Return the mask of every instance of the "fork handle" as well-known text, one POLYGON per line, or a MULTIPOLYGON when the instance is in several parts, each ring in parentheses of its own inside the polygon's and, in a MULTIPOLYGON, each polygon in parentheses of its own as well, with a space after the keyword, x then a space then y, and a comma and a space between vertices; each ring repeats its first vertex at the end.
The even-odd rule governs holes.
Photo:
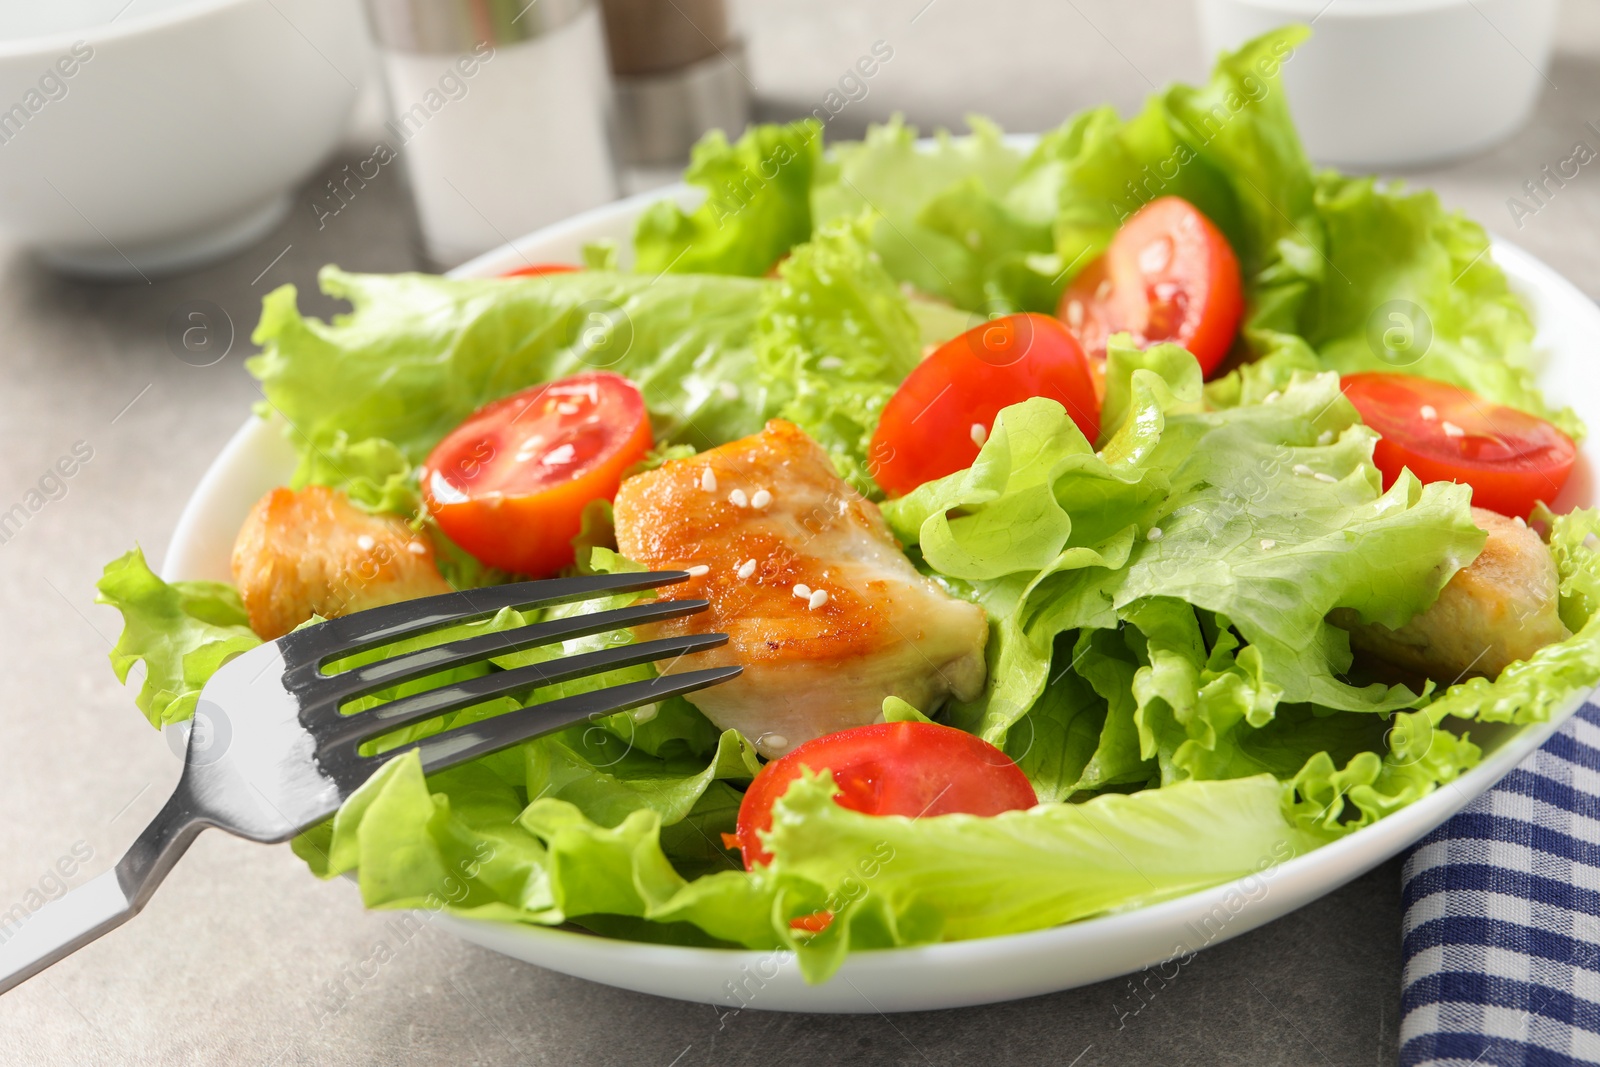
POLYGON ((20 904, 0 916, 0 993, 6 992, 136 915, 168 872, 209 821, 198 814, 183 782, 115 867, 33 912, 16 915, 25 908, 20 904))

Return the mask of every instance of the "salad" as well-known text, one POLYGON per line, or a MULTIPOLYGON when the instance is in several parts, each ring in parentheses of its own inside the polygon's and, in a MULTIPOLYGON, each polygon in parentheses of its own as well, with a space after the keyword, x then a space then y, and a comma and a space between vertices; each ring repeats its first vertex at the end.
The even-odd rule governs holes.
MULTIPOLYGON (((738 680, 565 730, 429 777, 413 753, 395 758, 294 849, 320 877, 355 872, 369 907, 447 906, 462 915, 680 945, 793 949, 809 981, 825 980, 851 951, 1014 933, 1140 906, 1234 879, 1349 834, 1445 785, 1480 761, 1483 724, 1536 722, 1600 679, 1600 514, 1550 511, 1585 431, 1533 385, 1530 317, 1488 255, 1485 232, 1426 193, 1310 167, 1275 79, 1306 31, 1286 28, 1222 57, 1208 86, 1169 88, 1131 118, 1091 109, 1018 151, 988 122, 926 145, 900 120, 826 149, 812 120, 704 139, 686 176, 707 195, 692 211, 661 200, 639 218, 628 271, 612 246, 489 280, 322 271, 322 289, 353 307, 328 323, 301 316, 290 285, 266 296, 250 368, 301 457, 292 481, 257 504, 234 546, 234 583, 162 582, 135 549, 107 566, 99 590, 126 620, 111 659, 120 679, 143 664, 138 705, 157 727, 192 715, 201 686, 226 659, 301 625, 385 602, 565 571, 684 569, 690 578, 656 595, 709 600, 706 613, 508 654, 353 703, 351 711, 448 681, 665 633, 727 632, 727 647, 491 702, 382 738, 378 752, 474 719, 654 672, 740 662, 738 680)), ((407 646, 518 627, 536 614, 507 611, 407 646)), ((545 611, 568 614, 625 605, 630 596, 545 611)))

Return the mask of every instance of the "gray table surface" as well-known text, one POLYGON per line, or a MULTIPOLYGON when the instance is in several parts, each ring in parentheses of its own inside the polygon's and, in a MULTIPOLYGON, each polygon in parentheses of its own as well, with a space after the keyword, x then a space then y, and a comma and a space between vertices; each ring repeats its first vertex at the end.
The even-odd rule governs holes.
MULTIPOLYGON (((1121 1029, 1115 1009, 1129 998, 1123 980, 1000 1006, 893 1016, 812 1016, 752 1012, 721 1019, 717 1010, 610 989, 515 962, 426 929, 325 1018, 331 992, 386 934, 384 914, 364 912, 351 884, 316 882, 286 847, 264 848, 213 833, 202 837, 141 917, 0 1000, 0 1059, 7 1063, 631 1063, 683 1067, 732 1063, 1381 1064, 1395 1061, 1400 976, 1398 863, 1389 863, 1296 913, 1202 954, 1121 1029)), ((49 882, 57 858, 93 851, 73 883, 110 865, 175 782, 180 763, 115 682, 105 658, 118 620, 91 600, 101 564, 138 542, 157 564, 185 500, 256 394, 241 365, 262 294, 285 281, 300 285, 304 305, 324 315, 333 305, 315 294, 314 271, 325 262, 372 272, 415 268, 415 231, 400 181, 376 182, 319 230, 309 190, 372 147, 370 123, 302 194, 303 206, 256 247, 206 270, 142 285, 88 284, 54 277, 16 249, 0 247, 0 511, 23 498, 59 456, 86 441, 93 459, 0 550, 0 737, 0 912, 49 882), (229 358, 199 369, 174 358, 163 336, 172 309, 191 299, 211 300, 228 311, 238 335, 229 358)), ((834 127, 852 133, 898 109, 920 124, 957 126, 968 111, 987 113, 1015 131, 1048 128, 1074 109, 1107 100, 1128 111, 1155 85, 1203 74, 1193 11, 1185 0, 909 0, 861 6, 839 0, 750 0, 740 9, 750 46, 748 69, 765 118, 807 113, 874 40, 890 41, 896 54, 834 127)), ((1591 295, 1600 294, 1600 180, 1586 171, 1519 231, 1504 204, 1544 164, 1562 160, 1600 112, 1600 11, 1569 3, 1548 89, 1530 126, 1490 155, 1411 177, 1548 261, 1591 295)))

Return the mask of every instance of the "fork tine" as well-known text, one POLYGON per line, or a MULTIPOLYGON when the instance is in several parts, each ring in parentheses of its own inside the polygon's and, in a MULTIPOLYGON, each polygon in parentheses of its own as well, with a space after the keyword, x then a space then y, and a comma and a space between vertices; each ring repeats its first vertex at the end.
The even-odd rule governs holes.
POLYGON ((304 696, 307 716, 337 713, 338 706, 348 700, 413 679, 478 662, 497 656, 576 638, 694 614, 710 606, 706 600, 650 601, 617 609, 547 620, 507 630, 479 635, 389 658, 334 675, 316 675, 307 686, 304 696))
POLYGON ((623 684, 540 704, 446 731, 372 757, 360 757, 363 780, 384 763, 415 748, 421 750, 424 773, 435 773, 527 740, 553 732, 577 723, 706 688, 740 675, 743 668, 736 665, 660 676, 650 680, 623 684))
POLYGON ((718 647, 727 643, 727 634, 702 633, 620 646, 496 672, 404 697, 368 710, 307 724, 322 744, 321 751, 330 760, 353 754, 356 746, 377 736, 497 697, 537 686, 548 685, 718 647))
POLYGON ((313 657, 318 667, 326 661, 477 618, 493 615, 504 608, 525 609, 567 603, 620 593, 641 591, 688 580, 686 571, 654 571, 549 579, 459 591, 365 610, 289 634, 279 640, 282 647, 297 660, 313 657))

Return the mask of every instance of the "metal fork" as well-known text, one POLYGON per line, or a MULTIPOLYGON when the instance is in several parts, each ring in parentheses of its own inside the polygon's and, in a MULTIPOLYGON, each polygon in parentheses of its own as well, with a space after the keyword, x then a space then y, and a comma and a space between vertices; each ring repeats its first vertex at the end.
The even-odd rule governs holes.
POLYGON ((405 682, 523 649, 697 613, 709 606, 706 600, 655 601, 543 621, 412 651, 331 675, 323 666, 344 657, 512 608, 524 610, 655 588, 689 578, 682 570, 554 579, 452 593, 376 608, 292 632, 240 655, 219 669, 200 693, 196 715, 228 742, 209 744, 191 727, 181 779, 171 797, 115 867, 0 932, 0 994, 17 985, 136 915, 199 832, 213 826, 264 844, 284 841, 326 819, 386 761, 416 749, 425 772, 433 773, 576 723, 705 688, 740 674, 738 665, 674 673, 563 697, 444 731, 377 755, 361 755, 361 744, 404 727, 504 695, 717 647, 728 641, 724 633, 696 634, 618 646, 504 670, 398 698, 357 714, 341 713, 342 704, 405 682))

